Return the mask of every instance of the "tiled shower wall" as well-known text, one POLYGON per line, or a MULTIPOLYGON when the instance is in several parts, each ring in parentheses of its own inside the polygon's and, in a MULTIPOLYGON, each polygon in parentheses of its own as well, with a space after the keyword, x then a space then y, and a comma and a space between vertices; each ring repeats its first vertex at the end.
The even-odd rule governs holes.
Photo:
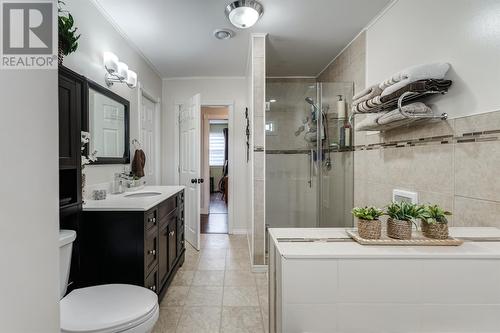
POLYGON ((453 226, 500 226, 500 191, 500 179, 499 175, 500 161, 500 111, 464 117, 418 127, 395 130, 380 134, 358 135, 355 154, 355 205, 375 205, 382 206, 391 201, 393 188, 417 191, 421 202, 436 203, 453 212, 451 222, 453 226))
POLYGON ((264 241, 265 235, 265 181, 264 177, 265 173, 265 114, 265 91, 266 63, 265 58, 266 34, 252 34, 251 57, 251 67, 253 98, 252 104, 253 126, 253 194, 253 246, 252 265, 264 265, 265 247, 264 241))

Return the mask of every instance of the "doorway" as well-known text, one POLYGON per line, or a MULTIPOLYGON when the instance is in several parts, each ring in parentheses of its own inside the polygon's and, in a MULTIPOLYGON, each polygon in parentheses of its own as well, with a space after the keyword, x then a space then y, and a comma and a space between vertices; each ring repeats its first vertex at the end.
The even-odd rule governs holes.
POLYGON ((203 178, 208 180, 202 184, 202 193, 200 223, 201 233, 228 233, 229 229, 228 224, 228 194, 229 180, 228 169, 229 125, 228 121, 229 115, 229 108, 225 106, 204 106, 201 108, 202 118, 201 139, 202 155, 202 168, 203 178))

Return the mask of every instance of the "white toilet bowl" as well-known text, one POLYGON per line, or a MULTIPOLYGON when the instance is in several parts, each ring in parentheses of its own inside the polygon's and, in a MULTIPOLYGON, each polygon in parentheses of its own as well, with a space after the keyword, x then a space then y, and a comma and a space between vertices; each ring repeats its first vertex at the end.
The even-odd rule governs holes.
MULTIPOLYGON (((151 333, 159 315, 158 299, 156 294, 149 289, 133 285, 119 284, 109 284, 76 289, 61 299, 60 304, 61 333, 151 333)), ((61 296, 65 294, 71 256, 72 243, 76 237, 75 231, 61 230, 60 235, 61 263, 61 278, 64 282, 61 286, 61 296)))

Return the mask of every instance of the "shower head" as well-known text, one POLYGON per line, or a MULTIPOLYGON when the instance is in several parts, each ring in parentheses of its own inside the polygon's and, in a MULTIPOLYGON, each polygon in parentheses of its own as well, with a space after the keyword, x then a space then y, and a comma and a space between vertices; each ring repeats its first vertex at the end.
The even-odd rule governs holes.
POLYGON ((305 100, 306 102, 314 106, 314 100, 310 97, 306 97, 305 100))

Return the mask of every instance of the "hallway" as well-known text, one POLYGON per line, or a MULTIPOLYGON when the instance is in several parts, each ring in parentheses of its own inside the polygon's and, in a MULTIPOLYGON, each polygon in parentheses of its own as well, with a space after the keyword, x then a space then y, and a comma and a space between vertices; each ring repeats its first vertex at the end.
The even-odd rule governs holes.
POLYGON ((227 205, 222 198, 222 194, 218 192, 214 192, 216 193, 211 193, 210 198, 209 215, 202 214, 200 219, 201 229, 202 234, 228 234, 228 212, 227 205))
POLYGON ((250 266, 248 245, 246 236, 234 235, 201 235, 201 251, 198 252, 188 245, 186 249, 186 261, 175 277, 165 297, 160 305, 160 316, 153 333, 188 332, 202 333, 207 332, 238 332, 260 333, 267 332, 268 306, 267 275, 263 273, 251 273, 250 266))

